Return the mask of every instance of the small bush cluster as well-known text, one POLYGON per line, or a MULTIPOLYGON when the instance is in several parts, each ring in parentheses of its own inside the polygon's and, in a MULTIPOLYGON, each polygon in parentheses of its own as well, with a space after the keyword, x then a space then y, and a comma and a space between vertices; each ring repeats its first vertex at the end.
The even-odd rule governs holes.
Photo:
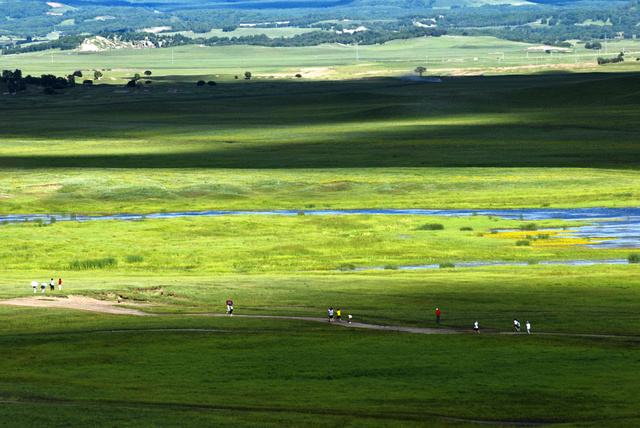
POLYGON ((455 264, 450 262, 439 263, 439 268, 455 268, 455 264))
POLYGON ((348 264, 343 264, 338 267, 338 270, 345 271, 351 271, 356 269, 356 266, 352 264, 350 264, 346 263, 348 264))
POLYGON ((418 227, 417 230, 443 230, 444 228, 445 227, 441 224, 437 223, 426 223, 428 224, 424 224, 418 227))
POLYGON ((144 260, 143 256, 137 255, 127 255, 125 259, 127 263, 139 263, 143 261, 144 260))
POLYGON ((538 228, 536 224, 534 223, 528 223, 520 226, 520 230, 527 231, 536 231, 538 228))
POLYGON ((69 270, 73 270, 77 271, 81 270, 106 269, 116 267, 118 263, 116 258, 109 257, 108 258, 77 260, 72 261, 69 265, 69 270))
POLYGON ((473 231, 473 228, 471 227, 462 227, 461 226, 460 231, 473 231))
POLYGON ((638 253, 633 253, 628 256, 628 262, 634 264, 640 263, 640 254, 638 253))
POLYGON ((530 246, 530 241, 528 240, 520 240, 516 241, 516 246, 530 246))
POLYGON ((615 57, 608 58, 604 57, 599 57, 597 58, 597 62, 600 66, 601 65, 624 62, 624 53, 621 52, 615 57))

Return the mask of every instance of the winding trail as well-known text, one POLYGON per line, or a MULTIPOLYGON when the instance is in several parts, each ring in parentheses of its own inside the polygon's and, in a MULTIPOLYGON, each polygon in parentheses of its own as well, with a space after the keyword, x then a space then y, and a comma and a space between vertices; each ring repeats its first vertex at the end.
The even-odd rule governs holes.
MULTIPOLYGON (((115 302, 100 300, 82 296, 54 297, 46 297, 34 296, 32 297, 23 297, 0 301, 0 305, 23 307, 48 308, 80 310, 115 315, 127 315, 147 317, 158 317, 171 316, 228 318, 229 315, 221 313, 192 313, 160 314, 145 312, 134 307, 144 307, 149 305, 134 303, 119 304, 115 302)), ((415 327, 365 323, 357 322, 336 321, 329 323, 333 326, 381 331, 429 335, 471 334, 471 330, 465 329, 415 327)), ((621 339, 640 343, 640 336, 605 334, 536 332, 536 336, 560 337, 598 339, 621 339)), ((287 320, 328 324, 327 318, 319 317, 267 315, 246 315, 233 315, 234 318, 287 320)), ((146 331, 189 332, 220 332, 224 330, 187 328, 155 329, 139 329, 105 330, 104 332, 120 333, 146 331)), ((491 330, 484 330, 482 335, 523 335, 519 333, 491 330)))

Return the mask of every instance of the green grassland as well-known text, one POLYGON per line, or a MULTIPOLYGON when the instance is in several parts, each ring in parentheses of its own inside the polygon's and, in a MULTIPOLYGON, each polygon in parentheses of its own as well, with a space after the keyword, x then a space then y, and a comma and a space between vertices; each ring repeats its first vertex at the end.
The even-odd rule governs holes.
MULTIPOLYGON (((475 217, 461 219, 409 216, 308 216, 280 217, 244 216, 133 221, 63 222, 44 227, 38 223, 4 225, 0 230, 0 238, 5 244, 0 251, 0 258, 6 271, 57 271, 83 270, 72 262, 87 259, 115 258, 118 265, 108 266, 109 270, 128 272, 180 272, 251 273, 325 271, 334 271, 344 266, 375 267, 489 260, 506 261, 528 261, 603 258, 626 258, 630 250, 605 250, 583 247, 585 240, 557 239, 543 231, 523 232, 523 236, 498 238, 491 230, 521 227, 524 222, 508 221, 475 217), (435 223, 443 226, 445 230, 421 230, 421 225, 435 223), (515 245, 518 239, 528 239, 531 244, 525 247, 515 245), (134 262, 126 261, 134 255, 134 262)), ((539 222, 540 227, 551 226, 559 223, 539 222)))
MULTIPOLYGON (((0 308, 0 417, 21 426, 192 426, 229 424, 245 426, 470 426, 481 420, 490 425, 523 423, 574 426, 637 426, 640 285, 637 265, 576 267, 539 265, 407 272, 393 269, 399 265, 481 260, 543 260, 625 258, 629 250, 594 250, 563 240, 554 245, 531 230, 531 246, 519 247, 514 236, 497 237, 492 228, 518 228, 524 223, 477 216, 462 219, 407 216, 296 217, 250 216, 161 220, 0 224, 0 299, 31 295, 30 281, 63 276, 66 288, 49 299, 69 294, 152 305, 139 307, 159 317, 117 316, 56 309, 0 308), (438 336, 357 330, 297 321, 206 317, 203 313, 222 312, 225 299, 232 297, 239 314, 322 316, 328 306, 341 307, 358 321, 382 324, 434 327, 433 308, 443 308, 443 326, 465 330, 462 334, 438 336), (532 320, 534 332, 563 334, 507 335, 513 317, 532 320), (345 266, 388 266, 380 271, 338 271, 345 266), (484 331, 476 337, 466 332, 476 318, 484 331), (419 230, 424 223, 442 223, 444 230, 419 230), (586 337, 579 334, 615 335, 620 337, 586 337)), ((128 91, 110 85, 74 88, 46 98, 34 88, 15 96, 2 96, 0 107, 0 213, 112 213, 210 209, 411 208, 455 208, 631 206, 638 205, 638 75, 605 73, 451 78, 435 85, 390 78, 333 82, 238 81, 200 88, 180 77, 160 77, 144 89, 128 91)))
MULTIPOLYGON (((40 423, 95 424, 103 426, 140 424, 170 426, 233 422, 239 426, 292 425, 330 426, 336 423, 370 426, 466 426, 464 419, 503 422, 508 421, 633 426, 638 417, 636 408, 638 356, 637 342, 632 339, 494 335, 427 336, 361 331, 287 321, 170 316, 143 319, 52 310, 1 308, 3 321, 0 336, 3 351, 2 414, 30 427, 40 423), (566 401, 576 403, 567 412, 566 401)), ((506 329, 515 315, 534 320, 534 332, 551 331, 634 334, 639 326, 635 311, 638 299, 637 272, 629 267, 606 270, 542 269, 531 267, 522 272, 480 270, 456 273, 354 275, 349 277, 303 276, 142 277, 105 275, 69 276, 68 291, 105 297, 116 290, 124 296, 153 302, 172 311, 219 311, 220 303, 233 292, 239 312, 319 315, 325 306, 337 303, 363 321, 432 326, 431 307, 438 304, 445 310, 445 326, 469 327, 469 320, 480 319, 482 327, 506 329)), ((4 276, 1 289, 4 296, 29 292, 26 285, 17 291, 13 277, 4 276)))
POLYGON ((623 342, 613 341, 603 344, 589 339, 567 340, 552 338, 512 338, 506 347, 504 338, 490 337, 421 336, 410 337, 295 325, 287 322, 199 321, 196 326, 223 331, 214 332, 163 332, 161 328, 192 327, 194 323, 167 319, 152 322, 133 320, 108 322, 95 316, 75 314, 66 319, 88 327, 83 331, 60 323, 60 317, 44 317, 36 312, 10 311, 17 321, 48 323, 43 332, 31 333, 3 332, 0 338, 4 348, 12 351, 0 364, 6 374, 2 388, 14 399, 2 406, 2 415, 21 425, 36 426, 41 423, 72 424, 175 426, 230 423, 239 426, 336 426, 467 426, 463 420, 566 422, 632 426, 638 419, 632 396, 638 393, 637 384, 627 382, 637 371, 637 349, 631 349, 623 342), (570 416, 566 410, 566 401, 572 401, 570 416), (123 332, 109 332, 113 328, 129 329, 123 332), (591 392, 595 381, 599 392, 591 392))
POLYGON ((157 83, 147 90, 124 91, 107 86, 74 89, 52 97, 43 97, 39 92, 3 97, 0 119, 4 135, 0 143, 0 213, 58 212, 75 213, 149 212, 167 210, 213 209, 404 208, 486 208, 509 207, 634 206, 639 202, 637 167, 640 157, 635 139, 638 133, 638 77, 634 74, 534 75, 530 76, 449 78, 439 84, 420 84, 393 79, 336 82, 241 82, 201 88, 194 85, 157 83))
POLYGON ((211 47, 192 45, 166 49, 122 49, 92 53, 84 53, 73 51, 49 51, 0 57, 0 69, 22 68, 27 74, 39 75, 45 73, 66 75, 75 70, 104 70, 104 82, 123 83, 135 73, 150 69, 157 76, 180 76, 181 80, 203 76, 219 80, 232 79, 248 70, 261 79, 292 79, 297 72, 309 79, 347 79, 377 76, 399 76, 412 74, 416 66, 426 66, 428 75, 503 74, 528 73, 549 70, 594 71, 638 71, 640 64, 634 59, 640 55, 640 42, 635 40, 613 41, 608 44, 608 54, 585 49, 580 44, 571 54, 526 53, 528 48, 536 45, 485 37, 446 36, 392 41, 384 44, 360 46, 333 44, 305 47, 219 46, 211 47), (613 57, 623 50, 628 51, 627 62, 598 67, 595 60, 599 56, 613 57))

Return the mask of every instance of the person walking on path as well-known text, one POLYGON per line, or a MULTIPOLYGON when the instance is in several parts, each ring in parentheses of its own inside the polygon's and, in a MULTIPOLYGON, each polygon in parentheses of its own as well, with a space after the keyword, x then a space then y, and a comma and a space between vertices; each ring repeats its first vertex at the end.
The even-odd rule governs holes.
POLYGON ((53 278, 51 278, 49 283, 50 289, 51 291, 55 291, 55 282, 53 278))
POLYGON ((438 306, 435 310, 436 320, 436 324, 439 325, 440 325, 441 313, 441 311, 439 307, 438 306))
POLYGON ((515 319, 513 321, 514 327, 514 331, 516 332, 520 332, 521 326, 519 320, 515 319))
POLYGON ((226 302, 226 311, 227 315, 232 316, 233 314, 234 307, 233 306, 233 301, 232 299, 228 299, 226 302))
POLYGON ((479 334, 479 322, 476 320, 474 323, 473 328, 474 332, 479 334))
POLYGON ((352 322, 352 315, 350 314, 348 314, 348 324, 351 324, 352 322))
POLYGON ((33 291, 34 294, 37 294, 38 283, 39 282, 34 280, 34 281, 31 282, 31 284, 33 291))
POLYGON ((328 317, 328 321, 331 322, 332 322, 334 315, 334 309, 331 307, 329 307, 327 311, 328 317))
POLYGON ((336 312, 336 318, 338 322, 341 322, 341 314, 342 312, 340 308, 338 308, 336 312))
POLYGON ((46 289, 47 285, 46 282, 42 282, 41 285, 41 293, 44 295, 46 293, 46 289))
POLYGON ((525 326, 526 326, 527 334, 531 334, 531 324, 529 320, 527 320, 525 326))
POLYGON ((59 278, 58 281, 58 290, 61 291, 62 291, 62 286, 63 282, 61 278, 59 278))

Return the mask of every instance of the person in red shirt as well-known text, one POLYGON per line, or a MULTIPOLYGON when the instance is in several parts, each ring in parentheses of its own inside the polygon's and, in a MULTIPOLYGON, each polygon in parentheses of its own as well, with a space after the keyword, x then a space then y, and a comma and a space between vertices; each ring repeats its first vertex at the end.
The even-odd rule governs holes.
POLYGON ((440 324, 441 312, 440 308, 438 306, 435 310, 436 319, 436 323, 439 325, 440 324))
POLYGON ((58 281, 58 290, 61 291, 62 291, 62 286, 63 282, 61 278, 59 278, 58 281))

